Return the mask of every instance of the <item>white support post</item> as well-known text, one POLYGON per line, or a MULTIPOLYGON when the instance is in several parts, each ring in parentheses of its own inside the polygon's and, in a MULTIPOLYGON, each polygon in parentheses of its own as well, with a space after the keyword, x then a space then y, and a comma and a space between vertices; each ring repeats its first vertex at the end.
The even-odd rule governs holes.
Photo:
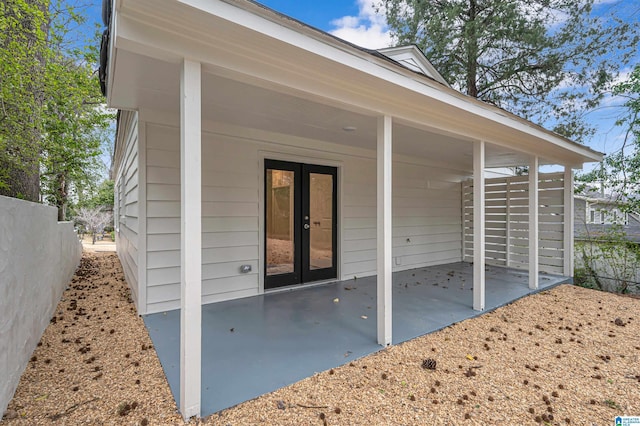
POLYGON ((511 183, 508 177, 506 180, 506 234, 506 244, 505 248, 506 252, 506 266, 511 268, 511 252, 510 248, 511 232, 511 216, 510 212, 511 208, 511 183))
POLYGON ((564 276, 574 277, 574 201, 573 178, 572 170, 570 166, 565 166, 564 179, 564 242, 563 246, 564 250, 564 276))
POLYGON ((473 235, 474 261, 473 284, 473 309, 479 311, 485 310, 485 170, 485 142, 481 141, 474 144, 473 159, 474 186, 473 205, 473 235))
POLYGON ((461 197, 461 215, 462 219, 461 242, 461 258, 463 262, 465 261, 466 247, 466 239, 465 237, 466 233, 465 226, 466 228, 465 217, 465 195, 464 197, 465 189, 465 183, 463 180, 460 185, 461 197))
POLYGON ((530 161, 529 168, 529 289, 538 289, 539 285, 539 274, 538 249, 539 245, 538 236, 538 209, 539 211, 538 176, 539 160, 537 156, 533 156, 530 161))
POLYGON ((138 221, 139 225, 138 230, 138 313, 141 315, 147 313, 147 212, 147 175, 146 170, 147 154, 146 131, 146 122, 141 120, 139 112, 138 117, 138 207, 138 221))
POLYGON ((388 116, 380 116, 377 122, 377 333, 378 343, 383 346, 391 345, 392 341, 392 118, 388 116))
POLYGON ((184 419, 200 415, 201 403, 201 232, 201 63, 185 59, 182 64, 180 80, 180 148, 181 182, 181 296, 180 383, 180 410, 184 419))

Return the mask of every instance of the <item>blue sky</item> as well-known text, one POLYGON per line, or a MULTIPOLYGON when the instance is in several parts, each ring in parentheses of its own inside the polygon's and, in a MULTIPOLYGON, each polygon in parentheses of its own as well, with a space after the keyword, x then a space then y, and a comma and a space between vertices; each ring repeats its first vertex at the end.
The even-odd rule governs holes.
POLYGON ((330 23, 334 20, 343 16, 354 16, 359 14, 359 6, 355 0, 327 0, 320 2, 309 1, 281 0, 264 0, 259 2, 277 11, 295 18, 308 24, 323 30, 328 31, 332 29, 330 23))
POLYGON ((309 1, 275 0, 260 0, 262 4, 317 28, 331 33, 363 47, 372 48, 386 47, 392 42, 385 23, 384 17, 375 13, 373 5, 374 0, 326 0, 321 2, 309 1))
MULTIPOLYGON (((374 0, 325 0, 320 2, 307 0, 260 0, 259 2, 277 11, 297 19, 307 24, 328 32, 361 46, 371 48, 379 48, 387 46, 392 42, 384 17, 375 13, 373 5, 374 0)), ((598 127, 596 135, 586 144, 595 149, 607 153, 617 150, 622 145, 623 129, 614 125, 622 111, 619 107, 621 100, 609 97, 604 103, 602 107, 588 115, 588 120, 598 127)), ((628 20, 635 21, 640 25, 640 0, 596 0, 596 12, 604 13, 613 8, 621 16, 628 20)), ((88 0, 94 4, 90 9, 90 21, 100 21, 100 0, 88 0)), ((630 68, 621 70, 621 79, 625 79, 628 75, 630 68)), ((640 53, 637 60, 640 61, 640 53)))

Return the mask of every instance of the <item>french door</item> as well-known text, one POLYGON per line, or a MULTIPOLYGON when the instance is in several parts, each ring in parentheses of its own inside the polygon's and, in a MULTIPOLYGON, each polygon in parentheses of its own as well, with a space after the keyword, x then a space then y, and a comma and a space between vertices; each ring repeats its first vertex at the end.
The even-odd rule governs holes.
POLYGON ((265 289, 329 279, 337 277, 337 168, 331 167, 265 159, 265 289))

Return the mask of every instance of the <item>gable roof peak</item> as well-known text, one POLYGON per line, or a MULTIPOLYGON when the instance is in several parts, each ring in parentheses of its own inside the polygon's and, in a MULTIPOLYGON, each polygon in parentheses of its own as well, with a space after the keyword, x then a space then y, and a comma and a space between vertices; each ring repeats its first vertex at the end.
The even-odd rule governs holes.
POLYGON ((391 59, 408 69, 425 75, 435 80, 448 87, 451 87, 448 83, 430 62, 420 48, 414 44, 407 44, 409 45, 404 45, 379 49, 378 52, 391 59))

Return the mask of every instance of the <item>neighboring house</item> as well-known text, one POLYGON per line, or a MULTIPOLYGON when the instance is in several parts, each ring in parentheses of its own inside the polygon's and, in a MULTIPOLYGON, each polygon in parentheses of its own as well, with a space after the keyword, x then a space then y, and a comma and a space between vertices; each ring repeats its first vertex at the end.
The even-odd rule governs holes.
POLYGON ((572 274, 572 220, 572 170, 603 155, 504 111, 452 90, 415 46, 374 51, 361 48, 248 0, 117 0, 107 14, 110 29, 103 39, 103 64, 101 72, 109 106, 120 110, 116 144, 116 235, 119 253, 139 314, 181 308, 181 412, 186 417, 199 414, 201 304, 257 295, 282 287, 378 275, 378 342, 385 346, 391 343, 391 272, 467 260, 474 261, 473 308, 484 310, 484 261, 529 269, 530 286, 537 289, 538 269, 572 274), (485 168, 529 166, 530 176, 486 179, 485 168), (539 164, 563 164, 566 172, 547 177, 538 174, 539 164))
POLYGON ((621 208, 621 204, 617 199, 594 193, 590 193, 586 195, 576 195, 574 201, 574 229, 575 237, 581 239, 587 239, 601 236, 614 227, 614 225, 618 225, 630 241, 640 242, 640 217, 634 213, 628 212, 621 208))
POLYGON ((604 195, 592 192, 585 195, 576 195, 574 202, 574 232, 577 249, 575 256, 576 262, 575 266, 576 272, 585 285, 591 285, 608 291, 638 293, 640 282, 640 269, 637 261, 638 249, 640 242, 640 220, 637 214, 629 212, 622 208, 622 202, 614 195, 604 195))

